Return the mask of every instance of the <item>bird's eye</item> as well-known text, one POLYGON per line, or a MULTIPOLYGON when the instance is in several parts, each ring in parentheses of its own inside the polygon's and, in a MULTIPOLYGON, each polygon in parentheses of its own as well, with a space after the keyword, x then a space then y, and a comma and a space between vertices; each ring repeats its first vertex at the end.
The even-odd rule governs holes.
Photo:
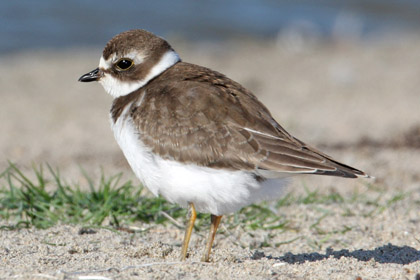
POLYGON ((124 71, 130 69, 134 64, 132 60, 127 58, 122 58, 115 64, 117 69, 121 71, 124 71))

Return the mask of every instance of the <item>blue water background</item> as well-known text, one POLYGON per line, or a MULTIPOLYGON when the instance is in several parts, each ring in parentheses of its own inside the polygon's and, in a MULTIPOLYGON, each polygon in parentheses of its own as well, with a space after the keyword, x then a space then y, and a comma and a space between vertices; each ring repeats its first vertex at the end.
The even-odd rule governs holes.
POLYGON ((420 30, 420 0, 374 0, 356 1, 342 0, 320 1, 308 0, 296 1, 254 0, 191 0, 137 1, 121 0, 117 1, 87 0, 62 1, 56 0, 6 0, 0 2, 0 54, 38 48, 59 49, 64 48, 102 46, 114 35, 125 30, 135 28, 143 28, 163 36, 178 36, 190 40, 227 40, 231 38, 249 38, 264 39, 275 38, 288 30, 298 29, 303 26, 318 36, 327 39, 336 34, 337 30, 345 33, 347 29, 352 33, 358 32, 361 39, 395 33, 420 30))

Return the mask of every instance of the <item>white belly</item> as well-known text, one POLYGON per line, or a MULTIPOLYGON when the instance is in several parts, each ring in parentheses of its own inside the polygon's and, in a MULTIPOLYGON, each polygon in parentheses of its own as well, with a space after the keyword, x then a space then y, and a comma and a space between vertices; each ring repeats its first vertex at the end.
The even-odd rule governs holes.
POLYGON ((145 146, 139 138, 131 118, 126 115, 127 112, 123 112, 116 123, 112 127, 116 139, 132 169, 141 182, 145 186, 156 196, 160 195, 171 202, 177 203, 184 207, 190 202, 194 203, 197 211, 217 215, 222 215, 236 211, 243 207, 258 201, 277 198, 281 196, 283 187, 287 181, 285 179, 267 180, 262 183, 257 182, 252 173, 243 171, 233 171, 203 167, 191 164, 185 164, 170 160, 163 159, 159 156, 152 153, 150 149, 145 146))

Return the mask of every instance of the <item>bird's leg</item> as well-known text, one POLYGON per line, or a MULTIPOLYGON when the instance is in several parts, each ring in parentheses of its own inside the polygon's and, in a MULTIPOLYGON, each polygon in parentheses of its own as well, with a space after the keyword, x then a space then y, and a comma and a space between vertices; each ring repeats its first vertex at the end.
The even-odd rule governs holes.
POLYGON ((213 242, 217 231, 217 229, 220 223, 222 216, 219 216, 211 215, 211 227, 208 239, 206 246, 206 249, 202 258, 201 261, 206 262, 210 261, 209 260, 213 242))
POLYGON ((181 254, 181 261, 184 261, 186 258, 188 247, 191 235, 196 218, 197 214, 193 203, 190 202, 189 205, 189 222, 185 232, 183 244, 181 254))

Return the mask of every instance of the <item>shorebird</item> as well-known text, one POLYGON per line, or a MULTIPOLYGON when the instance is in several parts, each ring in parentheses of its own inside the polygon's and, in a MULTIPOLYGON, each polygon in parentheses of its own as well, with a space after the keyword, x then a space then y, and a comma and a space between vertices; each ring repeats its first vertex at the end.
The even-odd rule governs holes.
POLYGON ((156 196, 160 195, 169 201, 189 208, 190 216, 181 251, 181 259, 185 261, 189 242, 196 217, 196 211, 211 213, 211 228, 202 260, 208 261, 216 232, 222 216, 262 200, 275 199, 281 196, 286 177, 301 174, 331 175, 349 178, 369 177, 362 171, 341 163, 292 136, 274 119, 268 109, 246 88, 222 74, 205 67, 183 62, 167 41, 145 30, 130 30, 117 35, 108 42, 100 59, 99 67, 80 77, 79 81, 84 82, 98 81, 114 99, 110 113, 112 129, 116 139, 132 169, 141 182, 156 196))

